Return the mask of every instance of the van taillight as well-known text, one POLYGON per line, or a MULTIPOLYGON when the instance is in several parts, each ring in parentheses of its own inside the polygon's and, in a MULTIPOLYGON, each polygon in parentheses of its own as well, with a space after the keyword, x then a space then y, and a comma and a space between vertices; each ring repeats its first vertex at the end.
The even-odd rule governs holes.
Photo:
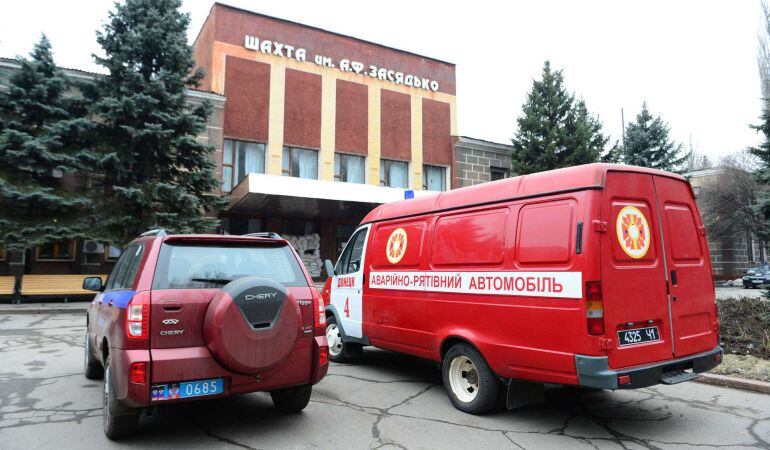
POLYGON ((602 290, 601 281, 586 281, 587 323, 588 331, 590 335, 605 335, 603 308, 602 290))
POLYGON ((142 292, 134 295, 127 305, 126 320, 126 332, 129 339, 139 340, 148 339, 149 335, 150 300, 149 292, 142 292))
POLYGON ((325 312, 324 303, 322 298, 314 288, 313 293, 313 303, 315 312, 314 315, 314 324, 316 331, 315 335, 325 335, 325 312))

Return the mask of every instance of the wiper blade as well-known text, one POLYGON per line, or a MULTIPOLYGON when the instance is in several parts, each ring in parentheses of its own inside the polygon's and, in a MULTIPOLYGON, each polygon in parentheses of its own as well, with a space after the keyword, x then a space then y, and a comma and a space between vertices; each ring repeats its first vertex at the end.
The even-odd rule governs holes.
POLYGON ((227 284, 231 282, 233 280, 228 279, 218 278, 191 278, 190 280, 192 281, 205 283, 220 284, 227 284))

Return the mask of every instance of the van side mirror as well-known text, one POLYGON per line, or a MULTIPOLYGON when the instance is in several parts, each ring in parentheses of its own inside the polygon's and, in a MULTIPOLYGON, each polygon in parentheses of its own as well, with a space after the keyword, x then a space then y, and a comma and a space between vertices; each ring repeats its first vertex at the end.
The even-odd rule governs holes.
POLYGON ((335 275, 334 271, 334 267, 332 263, 328 258, 324 262, 324 266, 326 273, 327 277, 331 278, 335 275))
POLYGON ((86 277, 83 281, 82 287, 84 290, 100 292, 103 290, 103 283, 101 277, 86 277))

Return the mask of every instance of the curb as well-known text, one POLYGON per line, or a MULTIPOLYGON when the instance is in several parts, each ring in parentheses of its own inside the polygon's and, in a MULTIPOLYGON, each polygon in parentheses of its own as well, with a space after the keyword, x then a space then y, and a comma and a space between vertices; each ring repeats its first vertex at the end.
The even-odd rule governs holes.
POLYGON ((770 383, 761 381, 714 374, 701 373, 700 375, 695 381, 700 383, 743 390, 766 394, 770 394, 770 383))
POLYGON ((0 305, 0 316, 7 315, 41 314, 85 314, 90 303, 91 302, 72 307, 68 307, 52 306, 54 307, 15 305, 0 305))

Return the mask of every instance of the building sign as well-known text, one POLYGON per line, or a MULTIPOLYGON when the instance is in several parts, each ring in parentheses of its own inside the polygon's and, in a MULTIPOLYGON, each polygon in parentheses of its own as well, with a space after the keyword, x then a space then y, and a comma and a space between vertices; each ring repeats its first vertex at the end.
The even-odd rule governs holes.
MULTIPOLYGON (((404 85, 436 92, 439 88, 438 81, 420 77, 413 74, 406 74, 390 69, 373 65, 366 65, 365 63, 348 59, 341 59, 336 62, 330 57, 316 54, 313 59, 314 63, 323 67, 336 68, 344 72, 351 72, 385 81, 389 81, 397 84, 404 85)), ((245 35, 244 47, 251 50, 271 55, 294 59, 301 62, 307 61, 307 49, 264 39, 260 40, 257 36, 245 35)))

